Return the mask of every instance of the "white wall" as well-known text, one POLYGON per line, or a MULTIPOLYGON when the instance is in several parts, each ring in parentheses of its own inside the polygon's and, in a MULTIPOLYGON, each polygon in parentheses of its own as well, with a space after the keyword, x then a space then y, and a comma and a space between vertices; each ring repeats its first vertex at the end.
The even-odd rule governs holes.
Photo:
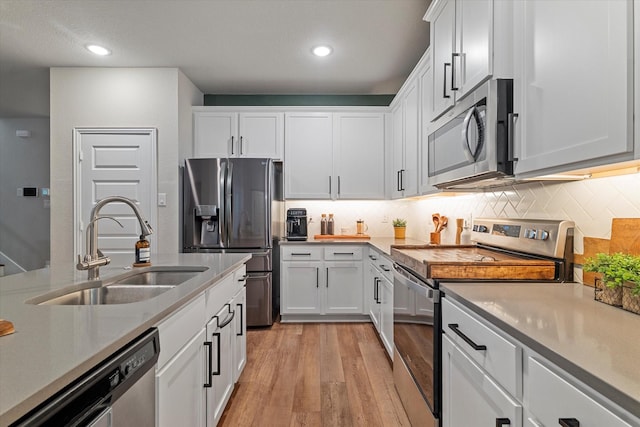
POLYGON ((44 205, 49 200, 41 197, 17 197, 17 189, 24 187, 49 187, 49 120, 45 118, 36 118, 13 119, 1 118, 0 124, 0 263, 6 263, 5 274, 11 274, 21 271, 1 257, 3 253, 24 269, 31 270, 44 267, 50 253, 50 209, 44 205), (16 130, 27 130, 31 132, 31 136, 27 138, 16 137, 16 130))
POLYGON ((180 89, 189 86, 177 68, 52 68, 50 72, 51 156, 51 241, 55 243, 56 250, 52 252, 51 263, 73 262, 73 188, 72 133, 73 127, 154 127, 158 129, 158 192, 167 193, 168 207, 158 208, 158 224, 152 224, 155 230, 154 243, 159 253, 176 253, 178 248, 179 210, 177 161, 180 151, 181 137, 189 138, 182 122, 179 107, 194 97, 195 89, 189 88, 187 98, 179 97, 180 89))

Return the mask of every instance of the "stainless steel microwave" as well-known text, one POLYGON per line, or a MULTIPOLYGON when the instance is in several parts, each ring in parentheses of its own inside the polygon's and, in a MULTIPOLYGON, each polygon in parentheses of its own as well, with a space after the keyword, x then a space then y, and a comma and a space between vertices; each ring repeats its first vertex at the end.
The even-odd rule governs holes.
POLYGON ((440 189, 473 190, 494 186, 507 185, 513 177, 513 124, 518 115, 513 113, 513 79, 492 79, 479 86, 475 91, 456 103, 452 110, 434 124, 435 130, 428 135, 428 183, 440 189))

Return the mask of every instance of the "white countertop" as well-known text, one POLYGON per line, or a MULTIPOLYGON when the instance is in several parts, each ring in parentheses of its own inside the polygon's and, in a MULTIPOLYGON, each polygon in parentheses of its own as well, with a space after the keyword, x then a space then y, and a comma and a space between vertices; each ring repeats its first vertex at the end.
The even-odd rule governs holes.
POLYGON ((347 244, 351 245, 356 244, 370 245, 385 253, 388 256, 390 256, 391 246, 412 245, 427 245, 428 242, 416 239, 409 238, 405 239, 396 239, 392 237, 372 237, 369 239, 338 239, 334 240, 328 239, 324 239, 316 240, 311 237, 306 241, 290 241, 284 240, 280 241, 280 245, 328 244, 347 244))
MULTIPOLYGON (((0 318, 13 322, 17 332, 0 338, 0 425, 8 425, 130 341, 148 329, 250 259, 251 254, 173 254, 152 256, 153 266, 207 266, 208 270, 154 298, 130 304, 81 306, 31 305, 24 301, 55 289, 86 281, 87 271, 75 271, 75 266, 69 265, 52 267, 0 278, 0 318)), ((100 274, 103 279, 127 272, 124 266, 130 266, 130 256, 112 256, 112 264, 100 268, 100 274)))
POLYGON ((633 414, 640 417, 640 316, 593 300, 593 289, 578 283, 519 283, 511 282, 479 283, 441 283, 446 297, 454 299, 497 326, 530 348, 633 414))

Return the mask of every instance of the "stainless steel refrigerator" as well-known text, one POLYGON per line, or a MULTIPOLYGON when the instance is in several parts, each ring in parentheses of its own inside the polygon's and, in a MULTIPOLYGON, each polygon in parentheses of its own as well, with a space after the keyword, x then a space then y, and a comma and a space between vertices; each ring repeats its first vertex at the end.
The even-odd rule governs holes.
POLYGON ((277 243, 281 235, 281 164, 276 164, 270 159, 228 158, 185 159, 183 182, 183 248, 184 252, 250 252, 253 256, 247 264, 247 326, 270 326, 279 310, 279 290, 277 250, 277 243))

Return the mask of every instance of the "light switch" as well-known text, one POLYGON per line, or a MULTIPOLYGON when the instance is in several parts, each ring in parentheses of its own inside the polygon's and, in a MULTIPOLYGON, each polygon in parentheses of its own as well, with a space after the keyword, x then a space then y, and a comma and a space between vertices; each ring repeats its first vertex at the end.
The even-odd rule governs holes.
POLYGON ((165 207, 167 206, 166 193, 158 193, 158 206, 165 207))

